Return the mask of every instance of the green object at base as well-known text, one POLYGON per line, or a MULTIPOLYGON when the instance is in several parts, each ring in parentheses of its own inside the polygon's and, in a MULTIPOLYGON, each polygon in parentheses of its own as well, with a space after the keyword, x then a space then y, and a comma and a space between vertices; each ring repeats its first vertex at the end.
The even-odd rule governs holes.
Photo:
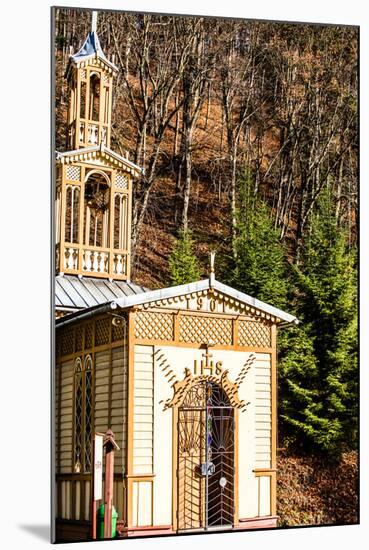
MULTIPOLYGON (((104 539, 104 503, 103 505, 102 503, 97 512, 97 520, 96 533, 97 539, 104 539)), ((111 528, 112 534, 112 538, 115 538, 116 534, 116 529, 118 514, 116 511, 115 507, 113 505, 112 510, 112 530, 111 528)))

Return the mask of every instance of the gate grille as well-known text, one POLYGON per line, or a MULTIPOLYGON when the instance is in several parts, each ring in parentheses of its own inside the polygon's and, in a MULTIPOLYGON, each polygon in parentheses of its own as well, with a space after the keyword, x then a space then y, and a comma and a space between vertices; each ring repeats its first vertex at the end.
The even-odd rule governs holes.
POLYGON ((213 382, 203 380, 190 388, 178 413, 178 530, 197 529, 207 529, 211 527, 231 526, 233 522, 234 508, 234 412, 223 389, 213 382))

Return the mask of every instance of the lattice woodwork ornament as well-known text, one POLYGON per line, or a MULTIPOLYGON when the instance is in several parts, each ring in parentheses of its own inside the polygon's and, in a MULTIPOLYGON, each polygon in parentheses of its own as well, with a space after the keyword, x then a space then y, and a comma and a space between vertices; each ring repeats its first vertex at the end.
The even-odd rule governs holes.
POLYGON ((66 176, 68 180, 75 181, 80 181, 81 172, 81 168, 78 166, 69 165, 66 169, 66 176))
POLYGON ((124 338, 126 334, 127 324, 127 320, 122 318, 121 316, 114 316, 114 321, 112 324, 112 338, 111 336, 112 342, 113 342, 124 339, 124 338))
POLYGON ((67 355, 73 353, 74 347, 74 332, 73 328, 66 328, 63 332, 61 340, 61 355, 67 355))
POLYGON ((182 315, 180 318, 180 323, 179 340, 186 343, 205 342, 214 342, 215 344, 232 345, 232 320, 228 319, 213 317, 182 315))
POLYGON ((94 327, 93 323, 87 323, 85 327, 85 349, 88 349, 93 347, 93 333, 94 327))
POLYGON ((113 315, 111 314, 103 318, 97 319, 94 323, 93 321, 87 322, 70 327, 68 326, 57 331, 56 346, 56 357, 63 356, 84 351, 92 350, 94 347, 116 342, 125 338, 127 330, 127 319, 120 315, 113 315))
POLYGON ((83 326, 79 325, 81 326, 77 326, 75 330, 75 340, 74 351, 77 352, 82 351, 83 347, 83 326))
POLYGON ((116 188, 121 189, 123 190, 128 189, 128 178, 124 174, 118 173, 116 177, 116 179, 115 184, 116 188))
POLYGON ((238 324, 238 337, 239 345, 244 346, 267 347, 271 347, 271 329, 270 324, 271 323, 261 320, 256 321, 246 320, 240 320, 238 324))
POLYGON ((144 338, 158 340, 173 340, 173 315, 171 314, 144 312, 140 312, 136 314, 135 333, 136 338, 144 338))
POLYGON ((110 333, 111 319, 109 318, 104 318, 96 321, 95 330, 95 346, 103 345, 104 344, 109 343, 110 339, 110 333))

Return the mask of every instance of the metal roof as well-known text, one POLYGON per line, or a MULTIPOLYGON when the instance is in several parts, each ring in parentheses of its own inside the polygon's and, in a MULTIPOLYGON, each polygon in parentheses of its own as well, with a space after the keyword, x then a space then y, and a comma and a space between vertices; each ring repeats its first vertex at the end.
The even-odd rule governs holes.
POLYGON ((146 288, 131 282, 121 281, 112 281, 90 277, 79 277, 75 275, 57 275, 55 281, 55 306, 57 310, 70 311, 75 311, 82 310, 103 304, 116 301, 122 297, 134 296, 149 291, 146 288))
MULTIPOLYGON (((296 317, 246 294, 221 283, 212 278, 188 284, 165 288, 151 291, 142 287, 137 287, 143 290, 137 292, 123 293, 120 297, 106 300, 105 305, 110 304, 112 309, 117 307, 126 308, 147 303, 159 301, 177 296, 181 296, 194 293, 212 288, 238 301, 270 314, 287 323, 299 323, 296 317)), ((94 278, 93 283, 106 284, 106 281, 96 281, 94 278)), ((102 299, 99 303, 100 307, 95 308, 100 309, 103 303, 102 299)), ((90 313, 93 314, 93 307, 90 313)), ((83 282, 88 279, 82 279, 83 282)), ((123 285, 128 283, 119 283, 123 285)), ((64 280, 67 276, 62 277, 64 280)), ((118 282, 113 283, 118 285, 118 282)))
POLYGON ((101 47, 100 42, 96 31, 91 30, 88 34, 85 41, 79 51, 75 54, 69 58, 75 63, 89 59, 94 57, 98 57, 110 66, 113 70, 118 71, 117 67, 107 59, 101 47))

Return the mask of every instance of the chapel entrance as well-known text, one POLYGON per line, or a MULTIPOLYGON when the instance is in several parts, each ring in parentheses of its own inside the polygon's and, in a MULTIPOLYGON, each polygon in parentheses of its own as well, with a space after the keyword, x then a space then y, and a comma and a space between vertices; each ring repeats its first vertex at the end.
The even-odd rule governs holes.
POLYGON ((204 378, 192 386, 187 392, 184 400, 178 410, 178 530, 223 528, 232 527, 234 515, 234 412, 226 393, 219 385, 204 378))

